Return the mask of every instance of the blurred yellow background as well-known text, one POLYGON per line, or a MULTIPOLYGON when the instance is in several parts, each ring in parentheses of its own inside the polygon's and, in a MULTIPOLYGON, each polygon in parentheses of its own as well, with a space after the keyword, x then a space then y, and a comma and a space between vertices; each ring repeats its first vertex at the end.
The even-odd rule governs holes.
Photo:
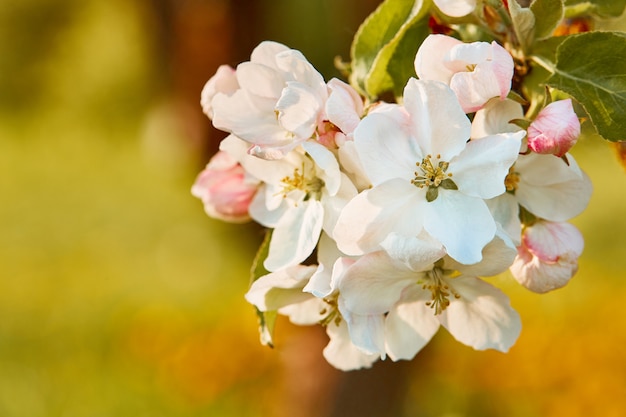
POLYGON ((543 296, 527 292, 506 275, 492 280, 509 294, 524 323, 521 337, 509 353, 476 352, 456 342, 442 330, 413 362, 377 364, 372 370, 340 374, 320 358, 326 339, 320 328, 295 328, 282 319, 277 326, 277 346, 273 351, 259 344, 254 310, 244 300, 250 264, 263 233, 256 225, 228 225, 208 218, 188 190, 224 134, 213 130, 199 108, 200 89, 220 64, 246 61, 252 48, 263 39, 277 40, 302 51, 327 79, 338 75, 332 64, 336 54, 348 58, 349 43, 359 23, 376 5, 377 1, 236 0, 2 0, 0 10, 0 417, 87 416, 423 416, 427 417, 626 416, 626 315, 620 310, 626 303, 626 175, 609 146, 588 131, 573 152, 594 183, 595 191, 588 210, 574 221, 584 234, 586 245, 578 274, 566 288, 543 296))

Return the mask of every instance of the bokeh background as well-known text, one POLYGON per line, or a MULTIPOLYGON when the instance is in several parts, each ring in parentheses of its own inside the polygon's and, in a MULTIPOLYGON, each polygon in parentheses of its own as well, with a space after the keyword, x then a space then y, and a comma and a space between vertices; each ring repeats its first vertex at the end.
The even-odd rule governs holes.
MULTIPOLYGON (((327 79, 339 75, 332 64, 336 55, 348 59, 350 41, 361 20, 378 5, 376 0, 1 0, 0 5, 0 417, 313 416, 420 416, 429 417, 626 416, 626 220, 626 175, 609 146, 588 130, 573 152, 596 186, 589 209, 574 221, 587 239, 578 274, 565 289, 541 296, 526 292, 506 274, 491 280, 507 292, 523 320, 522 336, 509 353, 477 352, 456 342, 442 330, 413 362, 380 362, 372 370, 342 373, 329 367, 320 356, 326 341, 322 328, 297 328, 282 320, 277 325, 277 347, 273 350, 259 345, 255 312, 242 298, 248 286, 248 270, 263 231, 253 225, 228 225, 208 218, 188 190, 224 134, 213 129, 198 107, 201 87, 220 64, 246 61, 252 48, 264 39, 277 40, 302 51, 327 79)), ((618 20, 611 27, 626 27, 618 20)))

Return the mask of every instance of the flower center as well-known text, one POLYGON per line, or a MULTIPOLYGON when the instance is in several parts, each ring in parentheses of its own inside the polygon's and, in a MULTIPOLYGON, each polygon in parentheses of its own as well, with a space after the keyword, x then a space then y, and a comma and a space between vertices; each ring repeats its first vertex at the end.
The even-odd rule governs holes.
POLYGON ((438 186, 447 189, 458 190, 457 186, 451 178, 453 174, 446 172, 449 167, 449 163, 445 161, 441 161, 441 155, 438 154, 434 159, 432 155, 428 155, 419 162, 415 162, 418 170, 414 172, 415 178, 410 182, 418 188, 428 187, 426 197, 429 202, 434 201, 438 195, 438 186))
POLYGON ((327 304, 320 312, 320 315, 324 316, 319 322, 322 326, 326 326, 333 322, 337 326, 341 323, 342 317, 338 309, 337 296, 326 297, 322 300, 327 304))
POLYGON ((419 283, 422 283, 422 288, 431 292, 431 301, 426 302, 426 305, 433 309, 434 309, 435 315, 439 315, 449 306, 450 302, 449 297, 452 296, 458 300, 461 296, 443 279, 444 275, 449 275, 455 271, 444 270, 442 267, 442 262, 439 260, 431 271, 427 272, 424 281, 419 283))
POLYGON ((294 169, 294 173, 292 177, 287 176, 281 179, 281 183, 285 185, 280 193, 285 198, 293 191, 299 190, 304 192, 304 202, 312 197, 319 201, 321 195, 321 191, 324 186, 324 181, 317 177, 307 178, 304 173, 304 162, 302 165, 302 169, 296 168, 294 169))
POLYGON ((520 180, 520 176, 519 173, 514 171, 514 166, 511 166, 507 175, 505 178, 504 182, 506 189, 507 192, 512 193, 514 194, 518 186, 520 180))

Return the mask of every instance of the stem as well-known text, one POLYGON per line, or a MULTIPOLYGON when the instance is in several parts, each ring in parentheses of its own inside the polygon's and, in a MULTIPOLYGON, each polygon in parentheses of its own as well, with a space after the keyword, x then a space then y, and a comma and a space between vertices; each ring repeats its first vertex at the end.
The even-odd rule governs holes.
POLYGON ((545 69, 552 74, 556 73, 556 68, 555 64, 541 57, 534 55, 533 54, 530 58, 532 61, 540 66, 545 69))

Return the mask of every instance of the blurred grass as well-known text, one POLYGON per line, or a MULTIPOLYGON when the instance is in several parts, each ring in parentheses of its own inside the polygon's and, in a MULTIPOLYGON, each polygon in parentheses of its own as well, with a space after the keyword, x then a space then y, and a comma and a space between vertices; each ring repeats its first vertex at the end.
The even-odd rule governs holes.
MULTIPOLYGON (((0 4, 0 292, 0 417, 70 416, 268 416, 286 396, 285 367, 289 367, 283 333, 299 335, 282 322, 279 327, 279 347, 273 352, 259 345, 254 314, 243 299, 250 262, 261 235, 256 227, 229 225, 208 219, 188 190, 206 157, 190 145, 184 129, 163 103, 160 69, 156 68, 151 41, 140 6, 122 1, 7 0, 0 4)), ((587 239, 579 273, 565 289, 541 296, 526 292, 505 275, 494 280, 509 294, 524 323, 522 335, 509 354, 471 351, 441 331, 414 363, 405 416, 622 416, 626 411, 626 365, 622 352, 626 341, 626 317, 620 311, 626 300, 626 222, 622 216, 626 206, 626 177, 608 146, 591 133, 575 149, 576 158, 592 179, 596 190, 588 210, 574 221, 587 239)))

